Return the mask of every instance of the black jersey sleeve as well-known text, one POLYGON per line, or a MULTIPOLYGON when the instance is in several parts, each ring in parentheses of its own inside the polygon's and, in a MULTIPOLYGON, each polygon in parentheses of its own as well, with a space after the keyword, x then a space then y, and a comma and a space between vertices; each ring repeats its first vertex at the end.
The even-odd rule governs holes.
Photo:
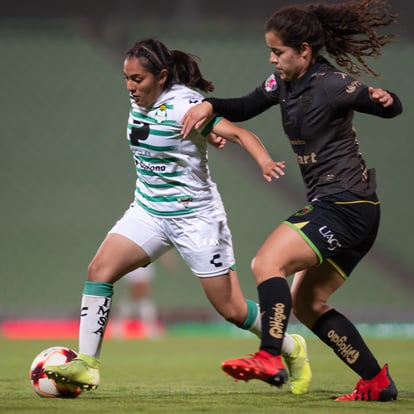
POLYGON ((262 92, 260 88, 256 88, 254 91, 240 98, 217 98, 211 97, 203 99, 212 104, 214 112, 234 122, 245 121, 263 112, 273 105, 262 92))
POLYGON ((393 93, 389 92, 395 100, 391 106, 385 108, 382 104, 372 101, 369 96, 369 90, 368 86, 348 75, 338 71, 333 71, 330 75, 324 82, 324 86, 330 101, 334 107, 340 108, 351 109, 358 112, 369 114, 384 118, 391 118, 399 115, 402 111, 402 104, 398 97, 393 93))
POLYGON ((212 104, 214 112, 234 122, 238 122, 245 121, 263 112, 272 106, 279 103, 279 92, 276 81, 269 83, 269 79, 274 79, 274 75, 272 75, 267 79, 258 87, 250 93, 239 98, 217 98, 211 97, 203 99, 212 104))
POLYGON ((378 116, 384 118, 392 118, 402 113, 402 104, 400 100, 397 95, 389 91, 387 91, 393 98, 393 104, 388 107, 383 107, 383 105, 372 101, 369 96, 368 87, 363 87, 360 91, 355 101, 353 109, 359 112, 367 113, 378 116))

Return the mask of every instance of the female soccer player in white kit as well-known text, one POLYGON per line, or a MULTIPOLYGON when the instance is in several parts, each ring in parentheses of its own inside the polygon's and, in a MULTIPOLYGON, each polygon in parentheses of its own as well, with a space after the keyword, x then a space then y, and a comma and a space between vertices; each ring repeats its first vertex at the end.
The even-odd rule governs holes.
MULTIPOLYGON (((162 43, 151 38, 137 43, 125 54, 124 75, 131 102, 127 131, 127 137, 136 167, 137 178, 134 201, 122 217, 109 232, 89 266, 82 298, 78 358, 69 364, 48 367, 46 374, 57 381, 77 385, 87 390, 94 389, 99 385, 99 359, 102 342, 109 315, 114 283, 129 271, 154 261, 167 251, 175 247, 194 274, 198 277, 208 299, 219 314, 242 329, 248 329, 260 334, 260 320, 257 304, 244 298, 236 273, 232 239, 221 198, 208 168, 207 137, 210 132, 240 145, 254 158, 260 167, 265 180, 270 181, 283 175, 284 162, 274 162, 258 138, 250 132, 222 118, 213 118, 200 130, 194 131, 188 139, 183 140, 181 120, 188 109, 204 98, 195 88, 206 92, 214 90, 213 84, 203 78, 193 56, 180 51, 171 51, 162 43)), ((284 350, 287 363, 291 368, 291 387, 294 394, 307 392, 311 376, 306 354, 306 345, 302 337, 286 335, 284 350)))

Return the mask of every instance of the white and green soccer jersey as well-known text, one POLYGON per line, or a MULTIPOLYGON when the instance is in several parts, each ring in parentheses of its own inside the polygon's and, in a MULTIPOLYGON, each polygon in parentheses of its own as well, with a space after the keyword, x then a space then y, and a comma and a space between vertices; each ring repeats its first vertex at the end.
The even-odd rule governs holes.
POLYGON ((132 101, 127 130, 127 137, 135 161, 137 177, 135 195, 135 202, 154 215, 168 217, 175 217, 193 215, 202 209, 207 209, 222 203, 215 184, 211 179, 208 166, 207 141, 205 135, 210 131, 205 129, 202 134, 195 131, 186 139, 182 140, 182 127, 181 120, 189 107, 201 101, 204 97, 197 92, 182 85, 175 85, 170 89, 163 93, 151 108, 139 107, 132 101))

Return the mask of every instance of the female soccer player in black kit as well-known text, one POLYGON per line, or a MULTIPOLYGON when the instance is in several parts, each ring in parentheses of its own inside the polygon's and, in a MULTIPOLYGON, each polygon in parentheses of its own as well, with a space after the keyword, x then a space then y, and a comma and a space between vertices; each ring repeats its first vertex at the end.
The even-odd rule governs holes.
POLYGON ((352 393, 337 397, 338 401, 370 400, 388 401, 397 399, 397 390, 386 365, 382 369, 352 322, 327 303, 331 295, 341 286, 374 243, 379 226, 380 206, 376 193, 375 170, 367 168, 361 155, 352 122, 354 111, 390 118, 402 113, 402 105, 396 95, 383 89, 368 87, 351 76, 363 71, 376 75, 363 59, 367 56, 381 55, 381 47, 390 42, 393 36, 376 34, 375 28, 392 24, 395 20, 384 0, 357 0, 333 5, 319 4, 283 8, 274 13, 265 25, 265 39, 270 51, 270 62, 276 70, 265 82, 251 93, 240 98, 228 99, 209 98, 186 114, 184 121, 184 135, 214 112, 234 121, 246 120, 275 105, 280 105, 284 129, 297 159, 306 188, 309 204, 286 219, 273 231, 261 247, 252 262, 252 270, 256 280, 262 316, 262 335, 260 349, 254 356, 224 361, 222 369, 236 379, 259 379, 279 387, 286 381, 288 376, 280 354, 282 339, 287 327, 290 311, 334 351, 339 358, 361 377, 352 393), (323 48, 347 73, 331 65, 320 53, 323 48), (286 278, 293 273, 295 277, 290 291, 286 278))

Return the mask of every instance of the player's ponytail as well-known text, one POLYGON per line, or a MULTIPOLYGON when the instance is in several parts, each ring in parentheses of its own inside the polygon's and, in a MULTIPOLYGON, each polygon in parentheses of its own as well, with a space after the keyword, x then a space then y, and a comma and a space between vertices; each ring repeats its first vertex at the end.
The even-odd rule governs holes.
POLYGON ((171 51, 173 62, 175 83, 181 83, 192 88, 196 88, 202 91, 207 92, 212 92, 214 89, 214 84, 210 81, 206 80, 202 75, 197 62, 197 57, 193 55, 177 50, 171 51))
POLYGON ((396 22, 396 14, 390 14, 388 1, 380 0, 351 0, 343 3, 327 5, 326 4, 310 5, 308 10, 317 16, 323 27, 325 40, 325 48, 328 54, 336 60, 337 64, 343 67, 352 74, 357 74, 363 71, 374 76, 379 76, 365 61, 365 57, 377 57, 381 55, 382 47, 393 40, 394 36, 390 34, 379 34, 376 29, 382 26, 387 26, 396 22))

